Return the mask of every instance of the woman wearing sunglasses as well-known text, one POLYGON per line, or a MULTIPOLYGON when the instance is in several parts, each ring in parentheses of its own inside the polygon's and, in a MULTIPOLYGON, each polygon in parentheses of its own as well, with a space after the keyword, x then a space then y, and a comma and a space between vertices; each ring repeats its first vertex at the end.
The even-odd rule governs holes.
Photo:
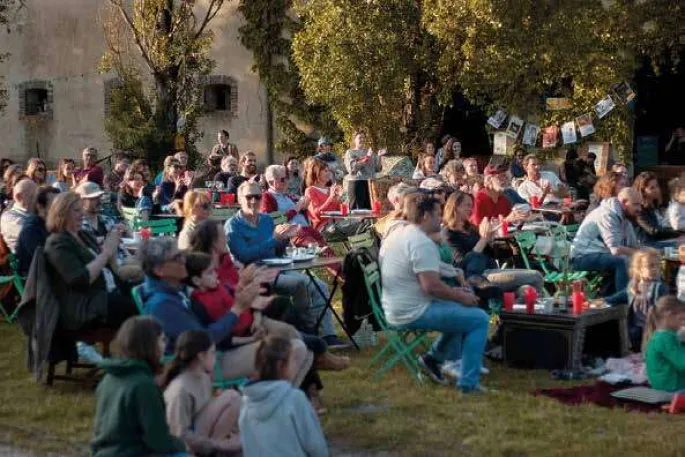
POLYGON ((140 219, 146 221, 151 213, 153 208, 153 204, 152 200, 145 191, 146 182, 142 173, 134 168, 129 168, 125 175, 124 182, 119 193, 118 200, 118 207, 133 208, 137 209, 139 214, 140 219))
POLYGON ((206 192, 198 190, 190 190, 185 195, 183 202, 183 214, 184 218, 183 227, 178 238, 178 245, 179 249, 184 250, 189 249, 191 245, 191 238, 197 227, 200 223, 208 219, 211 213, 211 202, 206 192))
POLYGON ((153 195, 153 200, 162 207, 166 206, 177 200, 182 200, 187 191, 192 180, 192 176, 186 172, 185 167, 174 158, 170 162, 165 170, 163 181, 160 184, 153 195))

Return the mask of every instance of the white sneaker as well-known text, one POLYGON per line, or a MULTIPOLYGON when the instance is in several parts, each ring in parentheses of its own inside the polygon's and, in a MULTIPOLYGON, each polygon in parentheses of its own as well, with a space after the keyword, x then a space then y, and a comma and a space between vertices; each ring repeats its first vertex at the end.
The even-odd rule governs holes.
MULTIPOLYGON (((441 368, 441 372, 446 376, 453 379, 457 380, 461 377, 462 364, 462 360, 460 359, 455 361, 448 361, 444 362, 441 368)), ((485 375, 490 374, 490 370, 484 366, 481 365, 480 374, 485 375)))

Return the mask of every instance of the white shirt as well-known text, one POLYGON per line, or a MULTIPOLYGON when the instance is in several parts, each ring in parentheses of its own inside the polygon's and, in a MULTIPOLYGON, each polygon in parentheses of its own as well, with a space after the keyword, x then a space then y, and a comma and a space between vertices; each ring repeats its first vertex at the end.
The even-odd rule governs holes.
POLYGON ((402 325, 410 323, 420 317, 426 310, 433 299, 421 289, 417 274, 432 271, 439 273, 440 269, 439 251, 436 244, 417 226, 412 224, 394 229, 383 242, 379 254, 379 259, 382 281, 382 293, 381 302, 388 322, 392 325, 402 325))
MULTIPOLYGON (((541 171, 539 180, 537 183, 526 178, 518 187, 517 191, 521 197, 530 202, 530 197, 533 196, 542 197, 545 188, 549 183, 552 191, 557 191, 562 182, 555 173, 547 171, 541 171)), ((545 198, 544 203, 561 203, 563 200, 549 193, 545 198)))

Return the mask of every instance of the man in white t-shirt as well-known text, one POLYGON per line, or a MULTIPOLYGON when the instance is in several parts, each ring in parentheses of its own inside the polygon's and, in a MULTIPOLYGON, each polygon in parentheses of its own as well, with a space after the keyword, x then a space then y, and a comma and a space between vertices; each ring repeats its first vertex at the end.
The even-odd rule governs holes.
POLYGON ((382 243, 379 258, 383 286, 381 302, 388 322, 399 329, 439 331, 441 335, 435 342, 429 352, 419 358, 419 364, 435 382, 447 384, 441 370, 442 363, 462 360, 462 372, 458 385, 464 393, 480 392, 480 374, 487 335, 489 319, 487 313, 477 307, 478 300, 471 289, 466 287, 452 287, 443 282, 439 276, 440 262, 437 245, 428 237, 440 231, 441 209, 439 201, 423 193, 412 193, 405 197, 403 212, 408 223, 392 231, 382 243))
POLYGON ((540 165, 538 160, 535 155, 529 154, 523 160, 523 166, 526 172, 526 176, 523 182, 518 186, 517 191, 519 195, 530 203, 531 197, 537 196, 542 203, 547 204, 561 203, 563 198, 568 195, 568 190, 555 173, 546 171, 540 171, 540 165))

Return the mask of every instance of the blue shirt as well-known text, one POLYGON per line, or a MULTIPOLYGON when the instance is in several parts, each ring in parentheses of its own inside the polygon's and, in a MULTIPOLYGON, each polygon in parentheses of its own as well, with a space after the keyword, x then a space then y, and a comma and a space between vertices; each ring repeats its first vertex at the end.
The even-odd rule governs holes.
POLYGON ((271 217, 260 213, 258 219, 256 226, 251 224, 244 216, 242 210, 226 221, 224 228, 228 241, 229 248, 234 257, 242 263, 249 264, 267 258, 277 257, 277 252, 284 248, 287 242, 276 240, 273 234, 274 230, 274 224, 271 217))

